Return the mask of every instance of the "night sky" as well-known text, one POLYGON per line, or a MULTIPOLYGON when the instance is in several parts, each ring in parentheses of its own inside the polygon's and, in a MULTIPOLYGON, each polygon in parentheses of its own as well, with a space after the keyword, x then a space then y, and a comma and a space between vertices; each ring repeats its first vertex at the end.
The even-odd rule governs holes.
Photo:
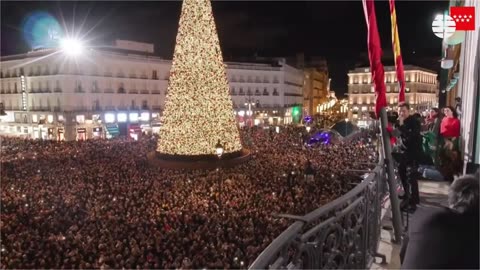
MULTIPOLYGON (((307 56, 322 56, 327 59, 333 88, 340 95, 347 90, 347 71, 359 64, 366 64, 366 31, 365 20, 361 1, 213 1, 213 10, 225 61, 256 55, 266 56, 291 57, 302 51, 307 56)), ((36 2, 1 1, 1 56, 25 52, 30 50, 28 43, 23 39, 22 22, 32 11, 47 11, 66 24, 70 32, 74 23, 76 32, 86 33, 91 30, 87 36, 92 45, 106 45, 116 38, 155 43, 156 54, 168 59, 172 59, 181 6, 181 1, 119 2, 72 2, 68 1, 36 2)), ((413 63, 429 67, 440 59, 441 47, 441 40, 434 36, 431 29, 431 23, 435 15, 448 8, 448 1, 397 1, 396 6, 402 52, 405 64, 413 63)), ((383 49, 387 57, 391 48, 390 18, 388 1, 376 1, 376 10, 383 49)), ((393 64, 392 60, 386 59, 385 65, 393 64)))

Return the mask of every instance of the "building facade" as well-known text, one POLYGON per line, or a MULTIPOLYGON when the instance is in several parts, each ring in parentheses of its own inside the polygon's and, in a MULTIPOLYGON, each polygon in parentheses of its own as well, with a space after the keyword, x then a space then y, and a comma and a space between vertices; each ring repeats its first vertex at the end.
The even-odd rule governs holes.
MULTIPOLYGON (((404 65, 406 83, 405 92, 405 101, 411 105, 411 110, 420 112, 432 107, 438 107, 438 88, 437 75, 434 71, 411 65, 404 65)), ((357 119, 368 118, 369 113, 374 111, 375 105, 375 94, 370 68, 365 67, 352 70, 348 73, 348 85, 349 103, 353 119, 357 119)), ((385 74, 386 91, 388 110, 396 109, 398 102, 399 85, 397 80, 395 66, 384 66, 385 74)))
POLYGON ((303 104, 304 110, 308 115, 313 115, 319 113, 319 106, 324 103, 328 103, 329 91, 329 82, 328 71, 324 70, 320 70, 316 68, 305 68, 304 71, 305 80, 304 81, 304 100, 303 104))
MULTIPOLYGON (((153 56, 153 45, 125 41, 117 42, 116 47, 108 50, 89 50, 74 58, 66 55, 59 50, 36 51, 24 54, 2 57, 0 79, 0 101, 4 106, 7 115, 0 118, 0 134, 36 138, 62 140, 80 140, 90 138, 112 137, 119 134, 137 137, 143 132, 159 132, 160 118, 166 95, 171 61, 153 56)), ((248 119, 253 124, 282 124, 294 121, 295 107, 302 104, 303 73, 279 60, 278 65, 246 63, 226 63, 233 101, 235 105, 235 113, 243 125, 248 119)))

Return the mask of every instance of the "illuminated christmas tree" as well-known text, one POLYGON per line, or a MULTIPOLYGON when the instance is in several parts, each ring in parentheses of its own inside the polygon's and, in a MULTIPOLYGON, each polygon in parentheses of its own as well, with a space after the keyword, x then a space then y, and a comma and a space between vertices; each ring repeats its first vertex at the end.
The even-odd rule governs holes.
POLYGON ((239 132, 236 122, 226 74, 211 6, 210 0, 184 0, 182 8, 169 82, 157 149, 157 153, 169 155, 192 156, 214 155, 216 142, 221 141, 225 153, 233 153, 242 150, 239 132))

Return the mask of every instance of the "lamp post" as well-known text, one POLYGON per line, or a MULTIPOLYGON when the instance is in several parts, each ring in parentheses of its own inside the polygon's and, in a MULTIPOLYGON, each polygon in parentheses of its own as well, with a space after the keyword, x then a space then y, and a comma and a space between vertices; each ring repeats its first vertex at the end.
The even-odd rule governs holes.
POLYGON ((345 118, 345 138, 348 134, 347 133, 347 128, 349 120, 348 118, 345 118))
POLYGON ((222 207, 222 183, 220 173, 219 174, 220 164, 221 158, 224 152, 224 148, 222 144, 221 145, 220 141, 219 139, 215 147, 216 149, 216 153, 218 157, 218 163, 217 170, 218 176, 219 194, 219 204, 220 210, 222 207))

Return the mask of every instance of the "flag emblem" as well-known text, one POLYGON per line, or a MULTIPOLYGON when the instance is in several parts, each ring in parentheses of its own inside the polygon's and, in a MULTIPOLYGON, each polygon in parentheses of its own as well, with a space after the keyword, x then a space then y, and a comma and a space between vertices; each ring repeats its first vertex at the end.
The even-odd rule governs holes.
POLYGON ((471 6, 467 6, 469 7, 451 7, 450 10, 450 16, 455 22, 456 26, 456 30, 465 31, 475 30, 475 7, 471 6))

